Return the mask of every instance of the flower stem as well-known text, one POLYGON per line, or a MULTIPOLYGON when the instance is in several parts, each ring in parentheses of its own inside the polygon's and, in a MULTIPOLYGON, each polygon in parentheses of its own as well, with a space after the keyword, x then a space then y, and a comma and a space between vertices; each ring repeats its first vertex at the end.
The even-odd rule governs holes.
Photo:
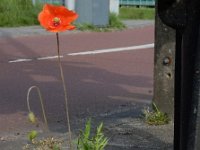
POLYGON ((49 129, 46 115, 45 111, 44 104, 42 96, 40 89, 36 86, 32 86, 28 89, 27 98, 27 105, 29 113, 32 112, 30 106, 30 94, 33 89, 36 89, 39 96, 39 98, 41 105, 43 117, 45 124, 45 128, 48 132, 49 129))
POLYGON ((62 82, 64 92, 65 106, 66 115, 67 119, 66 117, 68 127, 69 137, 70 150, 72 150, 72 141, 71 130, 70 123, 69 112, 68 101, 67 96, 67 92, 66 88, 64 75, 63 70, 61 63, 60 49, 59 42, 59 35, 57 31, 56 35, 57 43, 57 49, 58 59, 58 63, 60 71, 60 74, 62 82))

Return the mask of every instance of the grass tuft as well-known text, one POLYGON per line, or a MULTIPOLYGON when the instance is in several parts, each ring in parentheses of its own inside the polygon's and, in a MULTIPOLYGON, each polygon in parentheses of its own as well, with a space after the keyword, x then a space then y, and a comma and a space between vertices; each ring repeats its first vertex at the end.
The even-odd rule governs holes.
POLYGON ((161 125, 168 124, 170 120, 170 119, 167 114, 160 111, 155 104, 154 102, 152 105, 153 109, 154 110, 150 111, 149 108, 144 109, 143 112, 144 117, 147 124, 152 125, 161 125))
POLYGON ((119 29, 123 29, 127 27, 122 23, 122 22, 118 16, 114 13, 111 13, 109 17, 109 26, 110 28, 119 29))

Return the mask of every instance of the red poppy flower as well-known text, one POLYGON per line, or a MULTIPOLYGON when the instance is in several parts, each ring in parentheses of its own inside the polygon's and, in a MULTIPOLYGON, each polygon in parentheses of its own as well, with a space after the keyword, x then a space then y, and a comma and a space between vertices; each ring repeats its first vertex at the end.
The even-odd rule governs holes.
POLYGON ((72 22, 77 19, 78 15, 78 14, 74 12, 67 9, 66 7, 62 6, 56 6, 49 4, 45 4, 43 8, 43 9, 38 16, 38 19, 42 27, 43 26, 47 31, 54 32, 59 32, 67 30, 71 30, 75 29, 75 26, 71 25, 71 21, 72 22))

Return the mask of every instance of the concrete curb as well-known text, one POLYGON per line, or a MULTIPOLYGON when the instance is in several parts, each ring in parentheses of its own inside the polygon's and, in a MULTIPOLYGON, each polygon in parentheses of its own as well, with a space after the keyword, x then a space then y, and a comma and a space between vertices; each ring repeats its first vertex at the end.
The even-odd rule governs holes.
MULTIPOLYGON (((46 32, 42 27, 38 26, 27 26, 25 27, 16 27, 4 28, 0 28, 0 37, 11 37, 26 36, 43 35, 50 35, 53 33, 46 32)), ((142 27, 150 25, 154 25, 154 21, 152 20, 125 20, 121 21, 127 26, 127 28, 133 29, 134 28, 142 27)), ((63 32, 63 34, 69 34, 82 32, 78 30, 74 30, 74 31, 63 32)))

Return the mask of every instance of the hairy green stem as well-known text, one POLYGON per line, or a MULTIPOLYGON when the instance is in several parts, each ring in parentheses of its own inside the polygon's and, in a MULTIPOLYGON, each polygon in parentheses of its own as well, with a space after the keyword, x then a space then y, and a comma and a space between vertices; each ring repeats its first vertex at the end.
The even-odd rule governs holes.
POLYGON ((41 106, 43 117, 45 124, 45 128, 48 132, 49 129, 46 115, 45 111, 44 104, 42 96, 40 89, 36 86, 32 86, 28 89, 27 96, 27 103, 28 111, 31 112, 32 112, 30 106, 30 94, 33 89, 36 89, 38 94, 41 105, 41 106))
POLYGON ((66 115, 67 119, 66 117, 68 128, 69 136, 69 140, 70 150, 74 150, 72 148, 72 141, 71 130, 70 123, 69 112, 68 103, 67 94, 67 90, 66 88, 64 75, 63 70, 61 63, 60 49, 59 40, 59 35, 60 34, 56 33, 57 45, 58 61, 58 63, 60 71, 61 78, 64 92, 65 106, 66 115))

